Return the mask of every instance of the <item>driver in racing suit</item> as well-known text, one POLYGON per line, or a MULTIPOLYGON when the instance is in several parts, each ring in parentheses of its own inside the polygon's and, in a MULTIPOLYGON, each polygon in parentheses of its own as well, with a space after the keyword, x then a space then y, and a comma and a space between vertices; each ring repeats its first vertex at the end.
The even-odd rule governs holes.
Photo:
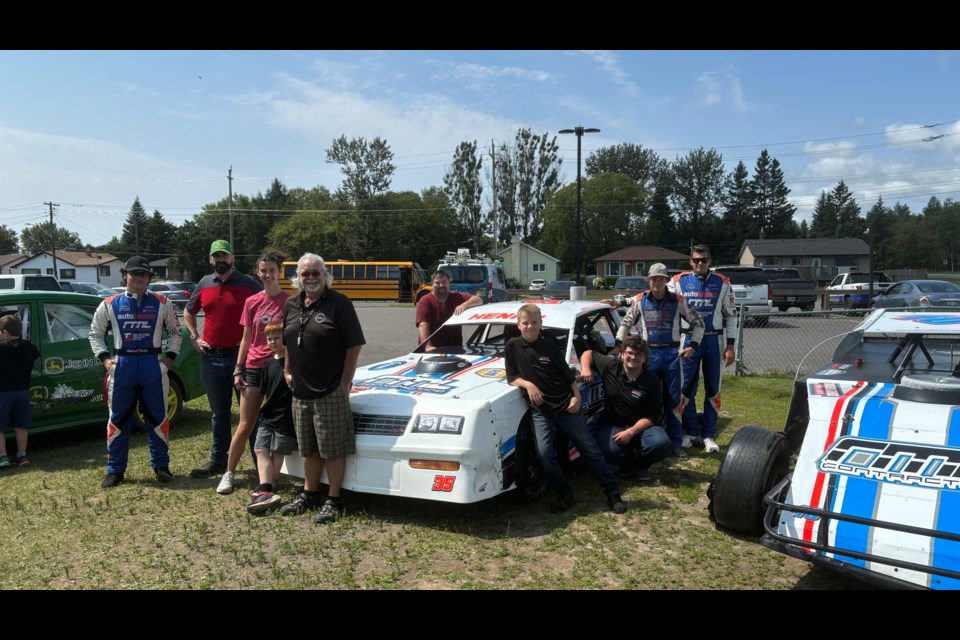
MULTIPOLYGON (((721 387, 722 373, 721 362, 726 367, 734 362, 738 322, 734 296, 729 280, 723 275, 709 272, 710 250, 704 245, 696 245, 691 249, 691 270, 675 275, 669 286, 670 290, 682 294, 689 304, 703 319, 706 329, 699 350, 683 362, 684 397, 683 425, 685 433, 682 446, 686 448, 701 443, 709 454, 720 450, 715 440, 717 428, 718 413, 721 406, 721 387), (698 419, 695 398, 697 392, 701 368, 703 373, 705 398, 701 424, 698 419), (725 333, 726 346, 722 347, 725 333)), ((688 334, 685 342, 689 346, 692 339, 688 334)))
POLYGON ((685 361, 696 353, 704 335, 704 321, 687 303, 682 295, 668 291, 666 287, 669 277, 666 266, 660 262, 650 266, 646 279, 652 288, 637 295, 622 321, 616 337, 618 346, 628 337, 630 329, 635 325, 639 326, 643 338, 649 345, 649 358, 648 371, 658 375, 662 382, 664 405, 667 410, 666 430, 671 442, 672 450, 679 455, 682 444, 681 416, 683 409, 681 358, 685 361), (680 323, 681 317, 690 324, 690 336, 685 349, 679 350, 681 336, 680 323))
POLYGON ((109 411, 107 430, 108 467, 101 487, 108 488, 122 483, 126 469, 130 434, 135 411, 139 402, 147 428, 151 463, 158 481, 168 484, 173 477, 169 470, 167 402, 169 384, 167 372, 179 352, 182 339, 179 323, 173 304, 163 296, 146 290, 153 272, 147 259, 134 255, 120 271, 126 278, 126 291, 103 300, 94 315, 89 334, 92 351, 107 369, 107 392, 109 411), (106 339, 107 332, 112 330, 114 355, 110 354, 106 339), (161 353, 164 327, 168 334, 166 353, 161 353))

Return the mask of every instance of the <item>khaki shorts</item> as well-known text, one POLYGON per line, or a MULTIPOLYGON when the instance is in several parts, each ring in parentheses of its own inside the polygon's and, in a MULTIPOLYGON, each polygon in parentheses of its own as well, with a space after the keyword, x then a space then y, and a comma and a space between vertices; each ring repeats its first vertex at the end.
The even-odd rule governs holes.
POLYGON ((292 402, 292 413, 300 455, 306 457, 318 451, 323 459, 342 457, 356 452, 355 441, 355 432, 349 402, 339 385, 333 392, 319 399, 304 400, 293 397, 292 402))

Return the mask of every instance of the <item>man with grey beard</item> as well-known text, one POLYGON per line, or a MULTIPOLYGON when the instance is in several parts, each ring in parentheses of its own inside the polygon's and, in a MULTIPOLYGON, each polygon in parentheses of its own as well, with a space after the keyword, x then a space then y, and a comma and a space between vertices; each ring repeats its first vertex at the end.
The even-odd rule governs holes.
POLYGON ((343 294, 330 288, 324 261, 320 256, 308 253, 300 257, 294 285, 301 292, 287 300, 284 319, 284 341, 286 345, 285 377, 292 390, 292 411, 299 451, 304 467, 304 491, 293 501, 280 509, 282 515, 298 515, 310 510, 319 510, 313 522, 322 524, 336 520, 344 511, 340 495, 347 455, 356 453, 355 436, 349 397, 361 349, 365 340, 353 303, 343 294), (320 477, 325 468, 329 482, 328 498, 321 502, 320 477))

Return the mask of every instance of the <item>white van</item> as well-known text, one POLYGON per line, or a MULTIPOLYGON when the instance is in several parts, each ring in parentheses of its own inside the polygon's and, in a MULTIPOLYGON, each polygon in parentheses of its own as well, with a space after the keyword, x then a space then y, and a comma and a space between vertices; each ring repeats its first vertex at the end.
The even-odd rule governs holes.
POLYGON ((456 252, 448 252, 445 258, 438 266, 438 270, 446 273, 449 277, 452 290, 476 295, 482 299, 484 303, 503 302, 511 299, 508 289, 506 276, 501 262, 491 260, 486 257, 471 257, 469 249, 460 249, 456 252))
POLYGON ((8 290, 34 290, 61 291, 62 289, 57 279, 53 275, 30 274, 0 274, 0 292, 8 290))

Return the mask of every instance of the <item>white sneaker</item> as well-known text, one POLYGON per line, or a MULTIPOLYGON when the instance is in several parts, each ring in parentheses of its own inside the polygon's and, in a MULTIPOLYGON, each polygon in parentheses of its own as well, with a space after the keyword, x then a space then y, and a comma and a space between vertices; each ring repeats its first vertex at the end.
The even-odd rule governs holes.
POLYGON ((234 472, 227 471, 223 475, 219 484, 216 490, 218 494, 225 495, 231 494, 234 490, 234 472))
POLYGON ((703 439, 704 446, 707 453, 718 453, 720 450, 720 448, 713 438, 708 437, 703 439))
POLYGON ((701 443, 699 437, 695 437, 687 435, 684 435, 682 441, 682 448, 690 448, 695 445, 700 446, 701 443))

